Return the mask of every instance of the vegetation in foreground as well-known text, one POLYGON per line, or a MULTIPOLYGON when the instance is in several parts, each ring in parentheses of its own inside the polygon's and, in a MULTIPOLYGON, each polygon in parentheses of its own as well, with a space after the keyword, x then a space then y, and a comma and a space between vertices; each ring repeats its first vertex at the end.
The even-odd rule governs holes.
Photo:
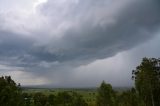
POLYGON ((129 90, 121 92, 118 92, 114 91, 111 85, 106 83, 103 81, 100 86, 97 90, 92 96, 96 99, 92 102, 87 102, 87 99, 80 93, 72 91, 68 92, 66 91, 58 92, 55 94, 47 94, 40 92, 32 93, 24 92, 23 93, 19 83, 18 85, 12 80, 10 76, 0 77, 0 106, 160 106, 160 59, 150 58, 143 58, 143 59, 140 65, 134 70, 132 72, 133 75, 132 78, 135 82, 135 88, 133 88, 129 90))

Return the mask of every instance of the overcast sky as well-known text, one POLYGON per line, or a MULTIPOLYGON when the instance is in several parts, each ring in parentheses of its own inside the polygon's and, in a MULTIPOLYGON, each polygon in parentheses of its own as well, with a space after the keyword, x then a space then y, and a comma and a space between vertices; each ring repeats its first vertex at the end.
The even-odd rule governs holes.
POLYGON ((132 86, 133 82, 131 79, 131 72, 141 61, 143 57, 152 57, 159 58, 160 56, 160 0, 0 0, 0 75, 11 75, 13 79, 25 86, 30 85, 48 85, 54 87, 91 87, 98 86, 103 79, 114 86, 132 86))

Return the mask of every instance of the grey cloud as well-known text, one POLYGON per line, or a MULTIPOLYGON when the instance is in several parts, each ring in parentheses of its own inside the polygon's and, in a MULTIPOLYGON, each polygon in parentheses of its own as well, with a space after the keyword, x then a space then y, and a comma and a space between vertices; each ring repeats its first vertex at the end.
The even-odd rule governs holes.
POLYGON ((3 64, 3 63, 11 65, 15 65, 15 66, 19 64, 23 64, 19 61, 22 60, 23 60, 23 57, 26 57, 24 56, 29 54, 28 53, 33 44, 33 40, 28 38, 12 32, 0 31, 0 40, 1 38, 0 47, 0 63, 3 64))
MULTIPOLYGON (((159 12, 160 8, 159 1, 155 0, 145 0, 137 1, 139 0, 131 1, 126 3, 125 7, 120 8, 119 13, 112 15, 112 14, 108 16, 108 10, 104 11, 103 10, 103 14, 99 14, 101 9, 107 9, 106 5, 109 3, 104 0, 100 1, 92 1, 89 0, 85 1, 80 1, 74 4, 69 4, 70 7, 65 7, 70 10, 61 10, 66 8, 60 8, 62 14, 67 20, 71 21, 77 25, 70 28, 63 32, 63 37, 56 41, 53 39, 47 46, 45 45, 43 50, 51 54, 44 53, 43 57, 48 56, 53 58, 48 59, 48 60, 64 62, 65 61, 71 61, 78 60, 76 61, 85 60, 93 60, 100 59, 112 56, 119 52, 132 48, 137 45, 153 37, 155 32, 159 29, 160 21, 160 16, 159 12), (113 23, 105 23, 110 17, 113 19, 113 23), (78 13, 73 15, 71 11, 72 11, 72 7, 78 13), (97 19, 98 17, 102 17, 98 20, 97 19), (78 20, 74 20, 75 17, 78 20), (95 21, 98 21, 95 25, 95 21), (93 14, 97 14, 96 16, 93 14), (104 23, 100 23, 104 21, 104 23), (81 6, 82 10, 80 8, 81 6)), ((59 14, 54 11, 45 11, 46 8, 50 10, 54 10, 54 6, 51 5, 56 3, 48 0, 48 2, 43 8, 44 12, 51 19, 59 14)), ((121 0, 125 3, 127 1, 121 0)), ((116 2, 121 2, 120 0, 116 2)))
MULTIPOLYGON (((99 59, 102 59, 110 57, 120 52, 131 49, 155 37, 155 34, 160 27, 160 16, 159 12, 160 8, 160 4, 158 0, 97 0, 77 0, 77 3, 73 0, 69 0, 65 2, 61 2, 60 0, 49 0, 46 3, 39 6, 37 11, 47 19, 50 24, 39 28, 49 28, 50 32, 46 32, 42 29, 35 33, 40 35, 32 35, 33 33, 27 37, 25 36, 8 31, 9 32, 0 30, 0 64, 4 64, 11 65, 19 67, 24 67, 24 71, 29 71, 38 76, 50 76, 54 74, 55 79, 62 80, 61 82, 70 78, 75 67, 82 65, 88 64, 99 59), (31 36, 37 36, 35 37, 29 37, 31 36), (55 31, 56 33, 51 33, 55 31)), ((3 19, 0 15, 0 20, 3 19)))
POLYGON ((119 52, 132 48, 137 45, 153 37, 155 32, 158 30, 160 23, 160 17, 159 10, 160 8, 159 1, 155 0, 143 0, 139 1, 137 0, 133 1, 129 1, 124 0, 111 2, 110 0, 93 1, 93 0, 84 0, 76 2, 73 1, 63 2, 67 4, 62 6, 61 7, 62 3, 58 4, 54 1, 49 0, 48 2, 41 6, 39 11, 43 14, 50 19, 51 23, 56 21, 55 18, 60 18, 60 21, 66 21, 72 25, 68 29, 63 31, 60 36, 63 36, 60 38, 55 38, 53 37, 49 43, 41 46, 35 46, 34 44, 35 42, 30 39, 26 39, 19 36, 14 36, 14 34, 7 33, 1 32, 1 38, 4 43, 1 43, 1 54, 6 55, 6 51, 10 56, 8 57, 16 56, 17 54, 18 59, 23 63, 35 65, 42 61, 51 62, 57 61, 60 62, 64 62, 83 63, 87 62, 88 63, 93 61, 97 59, 101 59, 112 56, 119 52), (114 7, 109 7, 109 2, 114 4, 110 4, 110 5, 114 7), (120 6, 118 9, 113 6, 120 6), (111 9, 113 10, 106 10, 111 9))

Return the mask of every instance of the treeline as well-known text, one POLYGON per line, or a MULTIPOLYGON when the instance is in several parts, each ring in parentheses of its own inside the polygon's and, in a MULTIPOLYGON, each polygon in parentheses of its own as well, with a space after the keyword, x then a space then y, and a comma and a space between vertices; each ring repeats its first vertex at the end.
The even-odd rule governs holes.
POLYGON ((47 96, 48 95, 45 95, 39 92, 40 93, 31 94, 23 93, 22 96, 24 98, 24 102, 23 106, 87 106, 87 104, 82 97, 82 96, 74 92, 70 92, 70 93, 63 91, 65 92, 60 92, 56 95, 51 94, 47 96))
POLYGON ((143 58, 143 59, 140 65, 136 67, 136 69, 132 71, 132 78, 135 82, 135 88, 133 88, 127 91, 121 92, 123 93, 118 92, 118 93, 113 90, 111 85, 109 84, 107 84, 103 81, 99 89, 98 90, 97 102, 97 106, 160 106, 160 59, 150 58, 143 58))
POLYGON ((49 95, 44 95, 43 93, 39 92, 31 94, 27 93, 22 93, 22 90, 19 83, 17 86, 16 83, 12 80, 10 76, 8 76, 2 77, 4 76, 0 77, 0 106, 87 106, 87 104, 83 98, 82 96, 75 92, 60 92, 56 95, 51 94, 49 95))
POLYGON ((75 92, 59 92, 59 93, 55 95, 51 94, 49 95, 45 95, 42 93, 37 93, 31 94, 27 93, 23 93, 19 83, 18 86, 11 78, 10 76, 0 77, 0 106, 160 106, 160 59, 150 58, 143 58, 143 59, 140 65, 136 67, 136 69, 132 71, 132 78, 135 82, 135 87, 127 91, 122 92, 118 92, 114 91, 111 85, 106 83, 103 81, 100 86, 97 90, 96 100, 94 104, 87 104, 87 103, 81 95, 75 92))

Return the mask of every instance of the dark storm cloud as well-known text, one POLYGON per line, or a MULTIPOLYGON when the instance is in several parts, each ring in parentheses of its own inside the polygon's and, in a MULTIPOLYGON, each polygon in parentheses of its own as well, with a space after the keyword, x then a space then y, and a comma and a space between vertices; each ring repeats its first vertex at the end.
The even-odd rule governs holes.
MULTIPOLYGON (((125 5, 121 8, 114 13, 115 10, 107 10, 108 3, 104 0, 98 1, 89 0, 85 1, 79 1, 78 3, 72 4, 72 3, 63 8, 59 8, 60 11, 45 11, 54 9, 55 2, 50 0, 42 9, 45 14, 50 18, 52 23, 52 16, 53 18, 57 15, 63 16, 64 20, 66 17, 67 21, 75 23, 76 25, 67 29, 67 30, 63 32, 63 37, 55 41, 54 38, 48 45, 44 45, 40 51, 45 51, 46 53, 35 54, 42 58, 46 58, 46 61, 58 61, 62 62, 67 61, 76 61, 87 60, 91 61, 108 57, 112 56, 119 52, 132 48, 135 46, 140 44, 153 37, 155 32, 159 29, 160 23, 160 13, 159 15, 160 6, 159 1, 155 0, 139 0, 131 1, 125 5), (108 14, 108 12, 113 11, 113 15, 108 14), (103 14, 98 13, 103 10, 103 14), (63 10, 67 8, 69 10, 63 10), (112 18, 111 23, 110 18, 112 18), (50 57, 48 60, 48 56, 50 57)), ((117 0, 117 6, 121 2, 117 0)), ((125 0, 120 0, 125 3, 125 0)), ((111 8, 114 9, 116 8, 111 8)))
POLYGON ((31 39, 26 39, 26 38, 14 33, 2 31, 0 31, 0 35, 1 39, 0 42, 1 40, 0 45, 0 49, 1 47, 0 52, 2 54, 4 54, 9 56, 9 55, 13 56, 11 55, 16 55, 17 53, 17 55, 22 52, 24 52, 22 51, 26 52, 32 44, 30 43, 32 42, 31 39))
MULTIPOLYGON (((12 30, 8 30, 3 28, 4 25, 11 26, 7 21, 3 22, 3 15, 0 14, 0 64, 3 64, 11 66, 23 67, 25 71, 29 71, 38 76, 44 76, 46 77, 54 75, 55 80, 62 82, 68 79, 72 80, 70 77, 72 74, 75 67, 79 67, 81 65, 87 64, 97 60, 107 58, 113 56, 118 53, 126 50, 131 49, 155 37, 155 33, 160 29, 160 16, 159 12, 160 8, 160 4, 159 0, 49 0, 45 3, 40 5, 36 10, 37 14, 37 21, 30 20, 30 23, 22 23, 23 20, 17 21, 15 16, 14 19, 9 19, 12 23, 10 24, 16 23, 15 29, 19 24, 24 28, 20 28, 20 32, 26 31, 24 36, 22 33, 17 34, 14 28, 12 30), (33 28, 38 27, 36 30, 32 29, 33 24, 33 28), (41 21, 43 23, 36 24, 41 21), (64 71, 66 70, 72 70, 70 71, 64 71), (46 19, 48 21, 43 21, 46 19)), ((29 22, 27 19, 23 21, 29 22)))
POLYGON ((54 17, 61 18, 61 21, 66 20, 71 26, 66 30, 61 33, 62 37, 55 40, 53 36, 49 43, 41 46, 34 46, 34 45, 31 39, 26 39, 20 36, 9 32, 5 32, 1 31, 1 42, 0 46, 1 48, 0 52, 2 57, 12 58, 17 56, 22 63, 31 64, 38 62, 44 61, 49 62, 64 62, 69 61, 67 62, 76 61, 86 61, 90 62, 97 59, 101 59, 112 56, 121 51, 129 49, 153 37, 154 37, 154 32, 158 30, 160 23, 160 16, 159 12, 160 8, 159 0, 142 0, 138 1, 138 0, 128 2, 124 0, 111 2, 110 0, 103 0, 99 1, 89 0, 84 0, 76 2, 71 1, 67 2, 66 0, 66 6, 61 6, 62 4, 58 4, 54 1, 49 0, 48 2, 41 6, 40 12, 50 19, 50 23, 55 22, 54 17), (121 6, 118 9, 114 6, 121 6), (54 5, 58 7, 56 9, 54 5), (109 5, 113 6, 109 8, 109 5), (106 10, 111 9, 113 10, 106 10))
MULTIPOLYGON (((12 32, 0 31, 0 63, 3 64, 7 64, 15 66, 22 64, 22 60, 26 58, 24 57, 29 54, 28 53, 31 47, 32 47, 33 41, 33 40, 28 38, 12 32)), ((26 64, 28 64, 27 62, 26 64)))

